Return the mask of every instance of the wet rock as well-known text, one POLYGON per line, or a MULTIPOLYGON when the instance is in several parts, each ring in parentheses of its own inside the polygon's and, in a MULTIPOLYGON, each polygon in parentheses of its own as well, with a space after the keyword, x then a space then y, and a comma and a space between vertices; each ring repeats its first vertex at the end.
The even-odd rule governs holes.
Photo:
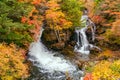
MULTIPOLYGON (((58 41, 58 40, 55 34, 54 30, 52 30, 48 27, 46 27, 43 33, 42 38, 43 43, 49 48, 54 50, 61 51, 70 44, 70 45, 74 46, 75 44, 75 42, 70 39, 72 35, 73 35, 69 29, 68 30, 64 30, 60 32, 59 36, 61 37, 61 41, 58 41)), ((73 51, 73 49, 68 49, 71 50, 73 51)))
POLYGON ((57 50, 59 50, 64 49, 65 45, 65 43, 63 42, 58 42, 60 43, 56 43, 51 45, 52 49, 57 50))
POLYGON ((56 42, 57 40, 56 36, 55 35, 54 31, 49 28, 45 28, 44 33, 43 31, 42 39, 44 42, 45 43, 49 44, 50 42, 51 44, 56 42))

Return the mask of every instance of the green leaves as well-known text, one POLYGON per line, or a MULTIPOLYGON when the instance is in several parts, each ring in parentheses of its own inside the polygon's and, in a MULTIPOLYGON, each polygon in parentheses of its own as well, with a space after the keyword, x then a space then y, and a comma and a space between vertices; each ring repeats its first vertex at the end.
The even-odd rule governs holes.
POLYGON ((32 29, 32 25, 31 27, 30 25, 21 23, 21 17, 24 16, 28 15, 28 13, 31 9, 31 6, 25 3, 21 3, 16 0, 3 0, 5 1, 0 1, 0 36, 1 34, 0 38, 0 42, 4 41, 8 43, 9 43, 13 42, 19 46, 24 46, 32 41, 32 37, 30 36, 31 34, 30 29, 32 29))
POLYGON ((72 22, 74 27, 79 26, 80 26, 80 19, 82 12, 80 11, 82 7, 82 5, 78 2, 80 1, 74 0, 66 0, 62 1, 64 3, 61 4, 61 8, 66 15, 67 19, 72 22))

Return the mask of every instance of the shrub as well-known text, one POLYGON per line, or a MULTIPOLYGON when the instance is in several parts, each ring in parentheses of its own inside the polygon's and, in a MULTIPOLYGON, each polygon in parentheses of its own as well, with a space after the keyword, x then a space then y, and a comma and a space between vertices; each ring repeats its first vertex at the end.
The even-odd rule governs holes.
POLYGON ((3 41, 7 43, 9 43, 13 42, 18 45, 20 46, 24 46, 32 41, 32 39, 30 29, 32 29, 32 25, 31 27, 30 25, 21 23, 21 17, 23 16, 27 16, 29 12, 32 8, 32 6, 27 4, 28 3, 19 2, 16 0, 1 0, 0 3, 0 42, 4 42, 3 41))
POLYGON ((28 67, 25 63, 25 61, 24 50, 22 49, 15 48, 17 47, 13 44, 10 44, 9 46, 5 44, 1 43, 3 44, 0 44, 0 60, 1 58, 0 63, 0 80, 15 80, 22 79, 23 77, 23 79, 28 77, 28 67))
POLYGON ((120 60, 117 60, 113 62, 114 63, 107 61, 102 61, 94 66, 93 68, 94 68, 92 73, 93 77, 93 80, 118 80, 120 77, 120 60))

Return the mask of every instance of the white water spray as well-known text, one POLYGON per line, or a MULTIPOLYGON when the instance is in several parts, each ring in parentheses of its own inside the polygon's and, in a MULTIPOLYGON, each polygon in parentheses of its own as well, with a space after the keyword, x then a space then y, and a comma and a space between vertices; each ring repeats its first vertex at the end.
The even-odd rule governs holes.
MULTIPOLYGON (((65 80, 65 74, 66 72, 70 73, 71 77, 73 76, 75 79, 73 80, 78 80, 82 72, 77 70, 76 66, 71 63, 63 58, 64 57, 58 56, 53 56, 58 53, 50 51, 49 51, 41 41, 41 39, 37 42, 33 42, 30 47, 29 52, 30 53, 28 53, 30 57, 29 56, 29 60, 33 62, 34 65, 40 68, 40 72, 45 73, 45 76, 47 73, 47 76, 45 80, 65 80), (59 73, 59 74, 56 73, 60 72, 64 73, 64 75, 59 73), (53 75, 53 76, 50 75, 55 74, 58 76, 53 75)), ((40 37, 41 38, 43 30, 42 28, 41 32, 40 37)))
POLYGON ((81 21, 83 25, 82 28, 77 27, 75 30, 75 31, 77 35, 77 41, 75 46, 74 51, 77 52, 84 54, 88 54, 87 55, 90 53, 90 49, 92 48, 96 48, 100 50, 100 48, 97 48, 99 47, 93 45, 88 42, 86 32, 89 26, 90 28, 91 26, 92 36, 92 41, 96 40, 95 39, 95 33, 96 27, 92 21, 91 21, 87 15, 83 15, 81 18, 81 21))

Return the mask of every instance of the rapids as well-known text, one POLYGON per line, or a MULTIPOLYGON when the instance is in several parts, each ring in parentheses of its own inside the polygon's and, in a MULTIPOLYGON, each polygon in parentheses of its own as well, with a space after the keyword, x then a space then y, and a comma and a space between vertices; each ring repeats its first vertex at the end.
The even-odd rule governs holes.
MULTIPOLYGON (((60 54, 59 53, 51 51, 48 50, 42 42, 41 40, 42 32, 45 30, 41 29, 40 38, 41 39, 37 41, 39 42, 35 42, 31 43, 28 55, 29 55, 29 58, 28 58, 33 64, 35 66, 39 69, 39 73, 42 74, 42 78, 36 79, 39 80, 66 80, 67 76, 66 77, 66 72, 71 78, 72 76, 73 80, 80 80, 80 79, 83 74, 83 72, 79 70, 78 70, 77 66, 73 64, 69 61, 63 58, 65 57, 61 56, 55 56, 56 54, 60 54)), ((32 80, 36 80, 35 78, 32 80)))

